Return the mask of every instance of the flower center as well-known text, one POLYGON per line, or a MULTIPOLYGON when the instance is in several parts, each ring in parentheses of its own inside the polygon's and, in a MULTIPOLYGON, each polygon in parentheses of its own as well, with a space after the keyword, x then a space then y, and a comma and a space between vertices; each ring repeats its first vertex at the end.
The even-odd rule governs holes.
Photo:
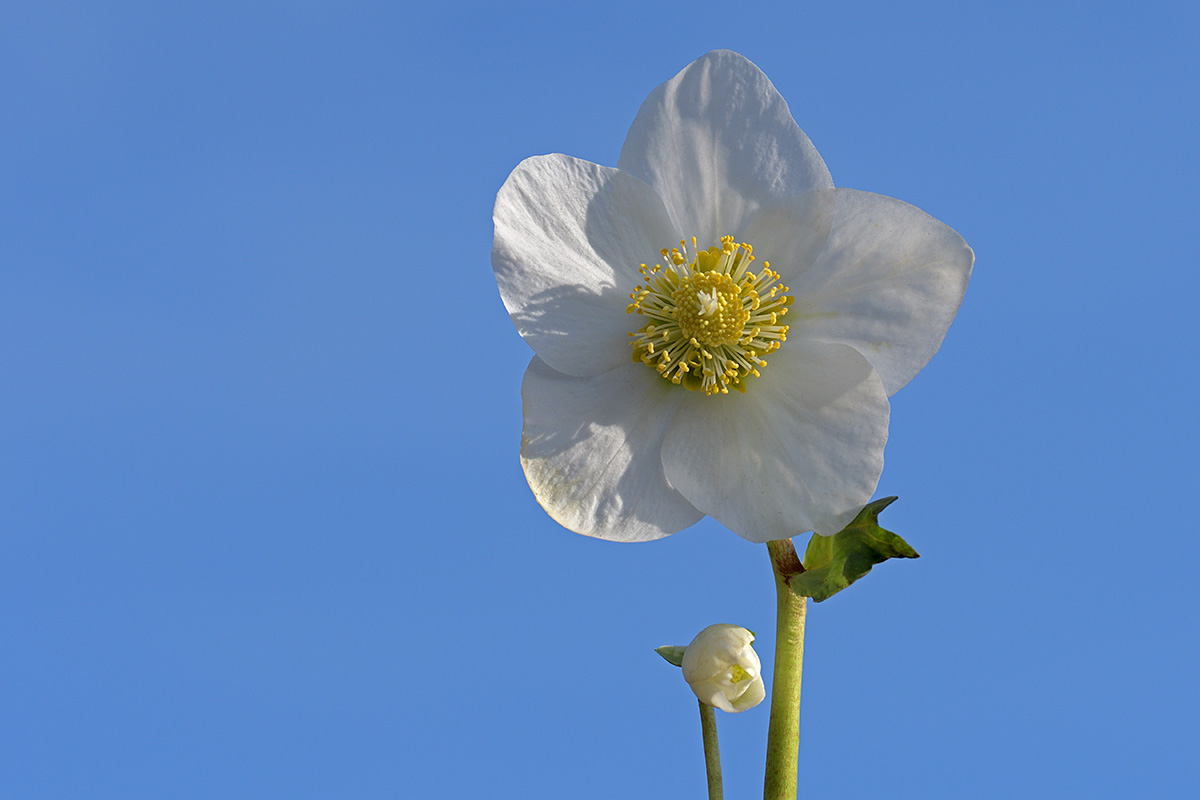
POLYGON ((732 236, 723 236, 718 246, 699 251, 693 237, 690 250, 682 240, 679 247, 659 251, 669 265, 639 266, 646 283, 638 285, 630 296, 633 302, 625 309, 650 320, 632 334, 633 358, 655 368, 663 378, 692 390, 702 390, 708 395, 728 393, 729 388, 745 392, 745 378, 760 375, 759 368, 767 365, 763 356, 781 347, 789 327, 778 322, 794 299, 786 294, 789 287, 778 285, 779 276, 766 261, 758 274, 748 270, 754 258, 750 244, 735 243, 732 236))
POLYGON ((751 679, 753 676, 739 664, 734 664, 731 669, 730 676, 730 682, 735 685, 744 680, 751 679))

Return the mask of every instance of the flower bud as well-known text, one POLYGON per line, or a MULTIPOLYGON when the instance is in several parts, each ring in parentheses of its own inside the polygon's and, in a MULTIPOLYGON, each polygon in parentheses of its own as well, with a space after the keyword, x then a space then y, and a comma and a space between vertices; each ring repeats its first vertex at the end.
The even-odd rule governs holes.
POLYGON ((714 624, 702 630, 687 647, 682 660, 682 675, 702 702, 728 712, 740 712, 758 705, 765 697, 765 688, 762 680, 760 660, 751 646, 755 635, 743 627, 729 624, 714 624))

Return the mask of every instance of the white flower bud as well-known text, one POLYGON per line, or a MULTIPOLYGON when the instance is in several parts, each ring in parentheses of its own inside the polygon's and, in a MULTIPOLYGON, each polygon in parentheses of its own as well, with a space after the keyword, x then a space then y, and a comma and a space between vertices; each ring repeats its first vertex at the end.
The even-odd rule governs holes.
POLYGON ((765 698, 765 688, 762 680, 760 660, 751 646, 755 635, 743 627, 729 624, 714 624, 702 630, 687 647, 682 660, 682 675, 702 702, 731 713, 744 711, 760 703, 765 698))

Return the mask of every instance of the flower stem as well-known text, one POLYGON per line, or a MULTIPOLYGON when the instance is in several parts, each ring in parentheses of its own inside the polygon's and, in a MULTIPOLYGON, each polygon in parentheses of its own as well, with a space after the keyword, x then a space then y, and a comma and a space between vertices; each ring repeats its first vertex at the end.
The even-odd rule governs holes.
POLYGON ((716 722, 715 708, 699 700, 704 751, 705 757, 709 800, 723 800, 723 785, 716 722))
POLYGON ((798 787, 797 770, 799 743, 800 703, 804 636, 807 598, 797 594, 787 585, 788 578, 804 571, 791 539, 767 542, 776 585, 777 601, 776 643, 767 749, 764 800, 796 800, 798 787))

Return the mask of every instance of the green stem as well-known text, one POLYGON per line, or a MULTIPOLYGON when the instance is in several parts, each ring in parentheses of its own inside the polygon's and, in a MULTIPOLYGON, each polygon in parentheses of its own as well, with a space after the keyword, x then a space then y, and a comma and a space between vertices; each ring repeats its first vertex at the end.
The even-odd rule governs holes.
POLYGON ((723 781, 722 777, 716 723, 715 709, 711 706, 699 701, 700 714, 707 776, 709 800, 723 800, 723 781))
POLYGON ((796 800, 798 787, 797 770, 799 743, 800 705, 804 634, 807 598, 797 594, 787 585, 788 578, 804 571, 790 538, 767 542, 776 585, 777 601, 776 643, 767 750, 764 800, 796 800))

